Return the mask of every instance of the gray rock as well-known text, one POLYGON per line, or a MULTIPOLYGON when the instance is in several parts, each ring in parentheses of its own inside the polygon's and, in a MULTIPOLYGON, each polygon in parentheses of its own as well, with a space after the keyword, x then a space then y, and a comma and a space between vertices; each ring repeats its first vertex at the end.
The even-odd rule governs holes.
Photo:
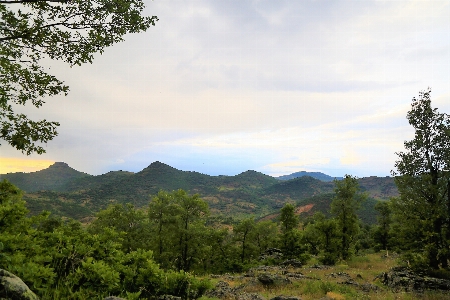
POLYGON ((301 261, 294 259, 290 259, 285 261, 280 264, 282 266, 287 266, 285 267, 290 266, 296 268, 301 268, 303 265, 301 261))
POLYGON ((426 276, 414 272, 410 269, 406 267, 394 267, 389 271, 383 273, 376 277, 381 279, 382 283, 396 291, 409 291, 422 292, 425 290, 433 290, 450 291, 450 280, 440 279, 426 276))
POLYGON ((265 273, 267 274, 260 274, 257 278, 260 283, 266 286, 274 285, 278 285, 287 284, 291 283, 291 282, 288 278, 274 274, 269 274, 265 273))
POLYGON ((13 274, 5 270, 0 269, 0 299, 28 300, 37 300, 39 299, 20 278, 13 274))
POLYGON ((280 295, 270 299, 271 300, 301 300, 301 298, 294 296, 288 296, 280 295))
POLYGON ((282 259, 283 258, 283 254, 281 250, 276 248, 270 248, 260 255, 259 260, 262 261, 269 259, 278 260, 282 259))
POLYGON ((158 300, 180 300, 183 298, 179 297, 170 295, 163 295, 161 296, 160 297, 159 295, 158 300))
POLYGON ((249 293, 241 291, 243 287, 242 286, 231 288, 227 282, 219 281, 214 290, 209 291, 205 293, 205 296, 213 298, 225 299, 246 300, 266 300, 258 294, 253 293, 249 293))
POLYGON ((380 288, 378 286, 368 283, 364 283, 359 285, 359 289, 363 291, 364 292, 369 292, 373 291, 376 292, 380 291, 380 288))
POLYGON ((109 296, 103 299, 106 300, 125 300, 127 299, 119 297, 113 296, 109 296))

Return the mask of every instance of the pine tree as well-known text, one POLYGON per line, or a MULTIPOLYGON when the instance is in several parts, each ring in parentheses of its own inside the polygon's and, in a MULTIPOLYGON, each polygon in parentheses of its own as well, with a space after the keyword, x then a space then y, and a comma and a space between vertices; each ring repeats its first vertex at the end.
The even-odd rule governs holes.
POLYGON ((410 252, 410 260, 419 267, 431 267, 432 269, 447 268, 450 257, 450 196, 449 192, 450 184, 450 118, 448 114, 438 112, 437 108, 431 108, 431 89, 419 92, 419 98, 413 98, 411 108, 407 115, 408 123, 416 129, 414 139, 404 142, 405 152, 397 152, 399 159, 395 164, 396 171, 392 171, 400 196, 392 201, 395 217, 401 224, 400 229, 404 244, 404 248, 410 252))
POLYGON ((339 233, 341 238, 340 255, 343 260, 347 259, 351 253, 351 248, 353 245, 355 237, 359 231, 358 216, 355 214, 366 197, 364 194, 360 193, 358 183, 356 178, 349 175, 345 175, 344 179, 339 181, 335 179, 335 191, 336 195, 331 204, 331 211, 337 221, 339 233))

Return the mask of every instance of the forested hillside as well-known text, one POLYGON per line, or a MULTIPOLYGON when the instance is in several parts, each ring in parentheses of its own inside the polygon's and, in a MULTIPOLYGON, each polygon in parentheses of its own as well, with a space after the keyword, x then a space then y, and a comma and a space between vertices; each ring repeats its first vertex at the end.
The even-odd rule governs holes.
MULTIPOLYGON (((326 208, 331 202, 332 197, 326 195, 333 192, 334 186, 333 182, 322 181, 308 176, 303 176, 288 180, 279 180, 273 177, 254 171, 246 171, 234 176, 210 176, 196 172, 182 171, 160 162, 154 162, 140 172, 112 171, 102 175, 93 176, 75 170, 64 163, 56 163, 48 168, 41 171, 30 173, 12 173, 0 176, 9 180, 27 193, 23 196, 32 214, 37 214, 43 210, 47 210, 56 215, 75 218, 79 220, 90 217, 100 210, 105 208, 112 203, 130 203, 138 207, 146 207, 152 195, 156 195, 161 190, 173 191, 180 189, 199 194, 209 205, 213 215, 222 215, 231 216, 238 219, 248 215, 252 215, 259 218, 277 211, 286 203, 299 203, 299 205, 313 204, 312 212, 319 211, 327 214, 326 208), (327 199, 323 205, 318 199, 327 199)), ((369 177, 358 179, 361 190, 367 192, 369 199, 364 205, 365 214, 361 216, 364 221, 372 223, 376 220, 373 206, 377 200, 385 200, 398 194, 392 178, 369 177)))

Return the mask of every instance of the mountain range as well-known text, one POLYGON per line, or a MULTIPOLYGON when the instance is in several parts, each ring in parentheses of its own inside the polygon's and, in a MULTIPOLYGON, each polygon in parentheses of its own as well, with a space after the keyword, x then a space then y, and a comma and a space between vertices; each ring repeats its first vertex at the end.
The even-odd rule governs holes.
MULTIPOLYGON (((250 215, 261 217, 275 213, 287 202, 297 203, 301 207, 311 205, 307 213, 312 213, 317 210, 326 211, 332 201, 334 185, 325 173, 298 172, 290 175, 292 179, 269 176, 259 172, 249 170, 234 176, 212 176, 190 171, 182 171, 160 162, 154 162, 140 172, 113 171, 102 175, 94 176, 75 170, 65 163, 57 162, 46 169, 30 173, 11 173, 0 175, 0 179, 7 179, 26 192, 24 196, 31 213, 36 214, 43 210, 48 210, 56 215, 81 219, 91 217, 98 211, 105 208, 112 203, 131 203, 138 207, 145 207, 153 196, 160 190, 171 190, 183 189, 193 193, 198 193, 209 204, 212 214, 232 216, 238 218, 250 215)), ((370 223, 375 222, 374 203, 399 194, 392 177, 367 177, 359 179, 360 188, 368 194, 369 198, 365 206, 372 208, 365 212, 364 220, 370 223)))
POLYGON ((285 175, 277 177, 276 178, 280 180, 288 180, 298 178, 298 177, 309 176, 322 181, 329 182, 333 181, 334 179, 338 180, 342 180, 344 178, 342 177, 333 177, 320 172, 315 172, 299 171, 301 172, 297 172, 287 175, 285 175))

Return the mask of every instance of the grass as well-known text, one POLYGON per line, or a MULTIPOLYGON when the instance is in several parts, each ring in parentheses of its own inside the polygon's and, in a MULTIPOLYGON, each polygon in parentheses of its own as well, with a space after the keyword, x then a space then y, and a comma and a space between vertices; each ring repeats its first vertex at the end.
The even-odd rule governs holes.
POLYGON ((232 286, 244 285, 243 291, 249 293, 255 293, 260 295, 266 299, 270 299, 278 295, 291 296, 296 296, 304 300, 313 299, 319 299, 326 296, 330 299, 362 299, 373 300, 377 299, 408 300, 418 299, 431 300, 450 299, 450 295, 442 292, 428 291, 421 294, 401 292, 395 292, 384 286, 376 276, 399 264, 394 256, 384 257, 382 252, 353 257, 347 261, 338 264, 325 269, 320 269, 309 267, 317 263, 316 259, 312 258, 305 267, 299 268, 289 268, 285 270, 273 268, 268 271, 257 271, 256 274, 261 273, 268 273, 280 275, 284 273, 302 273, 305 277, 297 279, 291 278, 291 284, 283 284, 272 286, 264 286, 252 278, 241 276, 235 276, 222 279, 215 279, 226 281, 232 286), (365 284, 370 284, 379 288, 375 291, 373 290, 366 292, 355 285, 342 283, 347 282, 353 281, 360 285, 365 284))

